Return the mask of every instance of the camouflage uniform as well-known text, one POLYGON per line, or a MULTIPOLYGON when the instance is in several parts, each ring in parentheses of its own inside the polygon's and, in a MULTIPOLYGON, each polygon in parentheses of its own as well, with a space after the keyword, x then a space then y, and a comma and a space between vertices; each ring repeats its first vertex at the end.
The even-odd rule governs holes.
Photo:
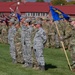
POLYGON ((16 53, 15 49, 14 38, 16 31, 15 27, 13 26, 9 28, 8 35, 8 42, 10 45, 10 54, 14 62, 15 59, 16 61, 16 53))
POLYGON ((72 64, 73 62, 72 67, 73 68, 75 68, 75 28, 73 27, 72 26, 72 30, 69 34, 68 32, 67 35, 63 38, 66 39, 71 37, 70 44, 71 52, 72 64))
MULTIPOLYGON (((60 20, 58 24, 57 24, 60 34, 60 36, 64 37, 65 35, 65 30, 66 26, 63 20, 60 20)), ((56 47, 58 48, 62 47, 60 41, 57 31, 58 30, 55 31, 56 35, 56 47)), ((64 42, 64 41, 63 40, 63 42, 64 42)))
POLYGON ((11 19, 10 20, 11 25, 8 31, 8 42, 10 46, 10 54, 13 60, 13 63, 16 63, 16 53, 14 41, 14 37, 16 32, 16 29, 14 25, 14 21, 15 20, 11 19))
POLYGON ((48 37, 49 37, 49 47, 54 47, 55 46, 55 42, 54 38, 55 34, 55 26, 53 22, 51 23, 53 24, 50 24, 48 37))
MULTIPOLYGON (((69 23, 67 21, 66 23, 65 34, 65 36, 72 31, 72 29, 69 23)), ((68 50, 72 50, 70 49, 70 45, 71 37, 69 38, 64 41, 65 45, 65 49, 67 47, 68 50)))
POLYGON ((0 22, 0 43, 2 43, 2 24, 0 22))
POLYGON ((47 38, 48 38, 45 46, 48 47, 49 47, 49 35, 48 37, 50 25, 47 21, 45 22, 44 23, 43 21, 42 26, 46 33, 47 38))
POLYGON ((22 63, 23 63, 23 61, 22 50, 21 37, 21 28, 18 28, 15 34, 14 40, 15 44, 16 54, 17 62, 22 63))
POLYGON ((38 65, 36 60, 34 51, 33 47, 33 43, 34 37, 36 33, 37 29, 35 28, 34 27, 31 33, 31 44, 32 54, 32 58, 33 66, 35 69, 38 65))
POLYGON ((45 63, 43 54, 44 44, 45 44, 47 39, 45 31, 41 28, 39 28, 35 35, 34 39, 34 43, 33 47, 35 52, 35 56, 38 63, 39 67, 41 67, 41 68, 45 66, 45 63))
POLYGON ((24 36, 22 36, 22 37, 24 41, 22 41, 23 45, 23 56, 25 63, 25 65, 24 63, 25 67, 32 67, 32 58, 31 45, 31 31, 30 27, 26 27, 26 25, 23 31, 24 36))
POLYGON ((2 24, 2 41, 3 43, 7 43, 7 28, 6 24, 2 24))
MULTIPOLYGON (((55 33, 54 37, 55 43, 55 48, 60 48, 60 42, 58 33, 56 29, 56 26, 54 31, 55 33)), ((58 30, 60 25, 58 21, 55 22, 57 22, 58 30)))

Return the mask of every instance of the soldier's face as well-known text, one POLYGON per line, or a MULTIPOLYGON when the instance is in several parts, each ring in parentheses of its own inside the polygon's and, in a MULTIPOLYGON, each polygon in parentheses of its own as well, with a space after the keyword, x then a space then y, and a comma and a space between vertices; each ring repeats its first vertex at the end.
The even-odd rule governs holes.
POLYGON ((13 23, 9 22, 9 26, 13 25, 11 24, 13 23))
POLYGON ((37 23, 36 28, 39 28, 41 26, 38 24, 37 23))
POLYGON ((16 24, 16 26, 14 26, 18 29, 19 28, 19 24, 16 24))
POLYGON ((72 25, 75 29, 75 24, 73 25, 72 25))

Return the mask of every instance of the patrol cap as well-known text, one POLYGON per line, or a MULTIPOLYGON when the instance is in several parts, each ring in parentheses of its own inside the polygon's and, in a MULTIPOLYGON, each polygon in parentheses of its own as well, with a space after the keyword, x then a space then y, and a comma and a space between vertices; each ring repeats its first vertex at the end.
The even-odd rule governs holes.
POLYGON ((10 19, 8 22, 14 23, 16 21, 14 19, 10 19))
POLYGON ((24 22, 24 23, 28 23, 32 21, 30 19, 26 19, 24 22))

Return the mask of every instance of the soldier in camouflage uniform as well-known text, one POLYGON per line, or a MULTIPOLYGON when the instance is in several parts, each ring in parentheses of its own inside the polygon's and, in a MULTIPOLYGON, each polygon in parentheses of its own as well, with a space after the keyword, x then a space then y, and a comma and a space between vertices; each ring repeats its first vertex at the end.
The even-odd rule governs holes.
POLYGON ((33 47, 35 52, 35 56, 38 63, 39 69, 44 70, 45 70, 45 63, 43 53, 44 46, 47 40, 46 34, 44 30, 43 30, 41 26, 42 24, 39 20, 38 23, 37 21, 35 25, 38 30, 37 31, 34 38, 34 43, 33 47))
POLYGON ((16 29, 16 32, 14 38, 15 45, 16 53, 16 59, 18 63, 23 63, 22 48, 21 39, 21 28, 18 21, 15 22, 16 26, 15 25, 16 29))
POLYGON ((53 20, 48 21, 50 22, 49 33, 48 35, 49 39, 49 47, 55 47, 55 42, 54 38, 55 34, 55 26, 53 20))
MULTIPOLYGON (((55 26, 55 32, 54 30, 55 34, 54 38, 55 42, 55 48, 60 48, 60 42, 59 37, 55 26)), ((58 21, 56 21, 58 26, 58 29, 60 25, 58 21)))
POLYGON ((31 44, 31 31, 32 29, 29 25, 30 20, 26 19, 24 23, 25 23, 25 27, 24 32, 25 36, 24 34, 24 43, 23 56, 25 63, 24 62, 24 67, 32 67, 33 66, 32 59, 31 44))
POLYGON ((70 45, 71 51, 72 64, 72 68, 75 72, 75 24, 71 24, 72 31, 66 34, 67 35, 63 37, 64 40, 71 37, 70 45))
POLYGON ((9 24, 10 27, 8 31, 8 42, 10 46, 10 53, 13 63, 17 63, 16 58, 16 53, 14 41, 14 37, 16 32, 16 27, 15 29, 14 22, 15 22, 14 19, 10 19, 9 24))
POLYGON ((34 24, 35 24, 36 21, 34 19, 32 22, 32 25, 31 25, 33 29, 32 28, 31 37, 31 44, 32 56, 33 68, 34 69, 36 69, 38 66, 38 64, 35 57, 35 53, 33 47, 33 43, 34 37, 36 33, 37 29, 36 29, 34 24))
POLYGON ((1 38, 2 30, 2 24, 0 20, 0 43, 2 43, 2 36, 1 38))
MULTIPOLYGON (((60 25, 58 26, 60 33, 60 35, 63 37, 67 35, 67 33, 71 32, 71 28, 70 25, 65 22, 65 20, 60 20, 59 24, 60 22, 60 25)), ((70 38, 67 39, 63 41, 64 43, 65 49, 68 49, 69 42, 70 38)))
POLYGON ((49 34, 50 23, 47 22, 47 18, 45 16, 43 19, 42 26, 46 33, 47 38, 48 38, 45 46, 48 47, 49 47, 49 38, 48 34, 49 34))
MULTIPOLYGON (((71 25, 69 23, 69 21, 68 23, 65 19, 64 21, 66 26, 64 27, 65 31, 65 36, 72 31, 71 25)), ((70 45, 71 37, 69 38, 65 40, 64 39, 65 49, 68 49, 70 52, 71 48, 70 50, 70 45)))
POLYGON ((4 43, 7 43, 7 26, 5 22, 6 21, 3 21, 2 26, 2 36, 1 34, 2 38, 2 42, 4 43))

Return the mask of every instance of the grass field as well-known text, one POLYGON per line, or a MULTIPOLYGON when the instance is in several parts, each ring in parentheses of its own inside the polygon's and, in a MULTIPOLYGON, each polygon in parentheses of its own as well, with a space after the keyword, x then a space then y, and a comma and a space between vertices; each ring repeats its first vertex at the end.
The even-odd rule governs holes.
MULTIPOLYGON (((9 45, 1 44, 0 45, 0 75, 75 75, 75 73, 70 71, 68 67, 67 63, 63 50, 59 49, 49 48, 51 49, 44 49, 44 55, 46 63, 46 71, 38 71, 28 68, 24 68, 23 69, 22 64, 13 64, 9 53, 9 45)), ((70 55, 68 51, 67 52, 70 60, 70 55)))

